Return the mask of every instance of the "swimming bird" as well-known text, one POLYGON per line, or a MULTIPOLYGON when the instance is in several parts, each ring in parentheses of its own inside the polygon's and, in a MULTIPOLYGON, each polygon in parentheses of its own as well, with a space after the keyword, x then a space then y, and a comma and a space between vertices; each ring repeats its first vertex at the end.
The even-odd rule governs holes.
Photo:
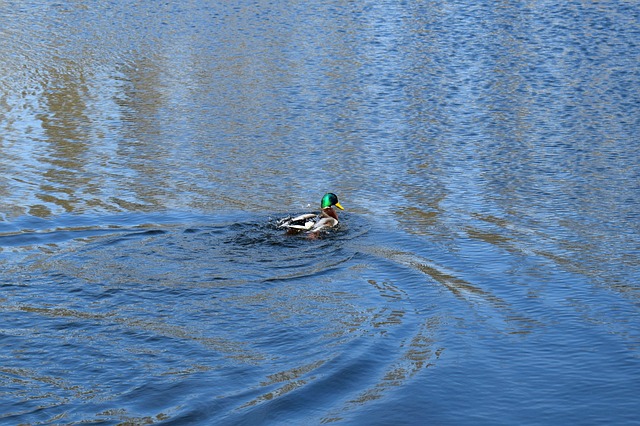
POLYGON ((333 227, 339 223, 337 213, 331 206, 336 206, 338 209, 345 210, 340 204, 337 197, 334 193, 326 193, 321 200, 321 209, 320 214, 310 213, 293 217, 289 216, 278 221, 277 227, 287 229, 288 233, 297 233, 303 231, 307 231, 310 233, 315 233, 321 230, 333 227))

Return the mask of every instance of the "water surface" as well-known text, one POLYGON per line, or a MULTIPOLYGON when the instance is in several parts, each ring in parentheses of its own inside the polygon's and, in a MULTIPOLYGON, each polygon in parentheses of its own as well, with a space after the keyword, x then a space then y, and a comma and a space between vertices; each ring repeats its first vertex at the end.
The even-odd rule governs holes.
POLYGON ((143 4, 75 2, 0 2, 0 238, 0 421, 9 424, 429 424, 580 424, 636 422, 640 391, 640 213, 640 8, 633 2, 506 3, 502 2, 240 2, 225 4, 203 1, 143 4), (283 215, 315 210, 324 192, 337 192, 343 207, 340 226, 316 239, 286 236, 273 225, 283 215))

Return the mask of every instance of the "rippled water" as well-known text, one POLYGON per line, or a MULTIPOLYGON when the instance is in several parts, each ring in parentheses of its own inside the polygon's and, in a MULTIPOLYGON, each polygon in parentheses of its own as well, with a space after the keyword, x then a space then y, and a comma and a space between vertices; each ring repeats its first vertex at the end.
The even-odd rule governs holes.
POLYGON ((633 2, 350 2, 53 2, 0 1, 0 308, 0 424, 554 424, 635 423, 640 401, 640 66, 640 6, 633 2), (317 209, 322 194, 336 191, 344 208, 339 228, 314 239, 285 235, 273 225, 283 215, 317 209))

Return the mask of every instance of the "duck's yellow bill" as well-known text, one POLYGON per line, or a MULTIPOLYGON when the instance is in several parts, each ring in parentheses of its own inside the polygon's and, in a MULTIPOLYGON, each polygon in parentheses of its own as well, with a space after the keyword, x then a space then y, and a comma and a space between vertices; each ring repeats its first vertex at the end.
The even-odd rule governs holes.
POLYGON ((344 210, 344 209, 340 204, 339 202, 335 204, 336 207, 342 210, 344 210))

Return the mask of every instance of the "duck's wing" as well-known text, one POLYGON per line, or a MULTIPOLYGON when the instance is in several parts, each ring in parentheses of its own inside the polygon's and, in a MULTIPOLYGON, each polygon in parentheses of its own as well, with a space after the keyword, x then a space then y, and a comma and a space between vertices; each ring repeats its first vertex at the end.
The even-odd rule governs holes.
POLYGON ((304 230, 308 230, 312 228, 316 222, 317 215, 313 214, 305 214, 294 217, 289 217, 282 219, 278 222, 278 227, 292 229, 304 230))
POLYGON ((290 220, 293 222, 306 221, 310 219, 313 219, 317 217, 317 215, 313 213, 308 213, 310 214, 303 214, 295 217, 290 220))
POLYGON ((329 228, 334 226, 338 224, 338 220, 334 218, 330 217, 324 217, 318 221, 311 227, 310 232, 316 232, 321 230, 325 228, 329 228))

